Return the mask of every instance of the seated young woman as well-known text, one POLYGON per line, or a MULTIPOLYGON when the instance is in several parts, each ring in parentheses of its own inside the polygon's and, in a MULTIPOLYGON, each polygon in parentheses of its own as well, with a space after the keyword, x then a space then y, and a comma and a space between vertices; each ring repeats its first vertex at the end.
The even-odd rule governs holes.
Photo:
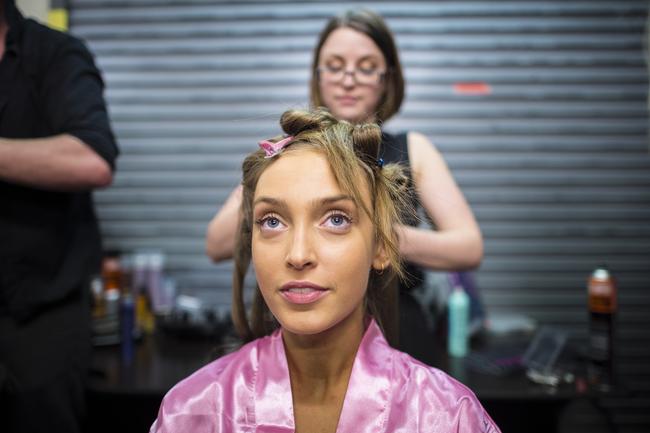
POLYGON ((469 389, 440 370, 427 366, 388 345, 382 331, 382 323, 391 323, 382 315, 385 283, 402 272, 396 230, 407 183, 400 165, 383 163, 378 154, 382 136, 378 125, 341 122, 324 110, 304 111, 291 110, 284 113, 280 122, 286 136, 260 142, 261 149, 248 156, 243 164, 242 220, 236 249, 233 294, 233 321, 246 344, 238 350, 216 360, 174 386, 165 397, 150 432, 374 432, 496 432, 500 431, 469 389), (251 313, 247 314, 243 296, 244 278, 252 260, 257 282, 251 313))

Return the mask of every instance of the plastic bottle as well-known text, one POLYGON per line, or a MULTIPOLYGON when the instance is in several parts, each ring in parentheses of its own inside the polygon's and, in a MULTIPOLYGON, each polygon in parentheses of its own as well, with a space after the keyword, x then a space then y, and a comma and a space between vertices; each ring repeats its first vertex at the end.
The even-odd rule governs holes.
POLYGON ((150 292, 150 297, 154 314, 163 313, 167 311, 168 305, 163 286, 164 278, 163 270, 165 257, 162 253, 150 253, 148 256, 148 271, 147 276, 148 280, 147 284, 150 292))
POLYGON ((153 313, 151 303, 148 292, 145 285, 139 291, 135 301, 136 315, 136 326, 142 331, 147 334, 153 333, 155 326, 155 317, 153 313))
POLYGON ((154 317, 152 309, 151 296, 151 292, 149 289, 149 283, 148 268, 149 258, 147 253, 140 252, 134 255, 133 264, 132 285, 136 311, 136 327, 145 333, 149 334, 153 332, 155 325, 154 317))
POLYGON ((120 293, 122 290, 123 276, 119 254, 116 252, 110 252, 103 258, 101 274, 103 285, 103 300, 105 317, 110 323, 114 323, 114 326, 111 326, 113 333, 118 334, 117 326, 119 314, 119 307, 120 293))
POLYGON ((458 285, 456 285, 448 300, 448 354, 454 357, 462 357, 466 355, 468 350, 469 328, 469 311, 470 303, 469 298, 462 287, 458 285))
POLYGON ((93 320, 97 320, 105 315, 105 308, 103 294, 104 289, 102 277, 98 275, 92 277, 90 284, 92 305, 92 316, 93 320))
POLYGON ((146 253, 136 253, 133 258, 132 286, 134 290, 134 296, 139 296, 142 290, 148 291, 147 283, 148 285, 148 257, 146 253))
POLYGON ((588 376, 589 383, 596 388, 603 390, 610 389, 614 381, 614 352, 615 316, 617 308, 617 289, 613 278, 605 267, 601 266, 594 270, 588 282, 589 335, 589 353, 588 376))
POLYGON ((128 365, 133 361, 134 351, 134 336, 133 336, 135 324, 135 309, 133 297, 128 291, 122 294, 120 305, 120 319, 121 341, 121 354, 123 363, 128 365))

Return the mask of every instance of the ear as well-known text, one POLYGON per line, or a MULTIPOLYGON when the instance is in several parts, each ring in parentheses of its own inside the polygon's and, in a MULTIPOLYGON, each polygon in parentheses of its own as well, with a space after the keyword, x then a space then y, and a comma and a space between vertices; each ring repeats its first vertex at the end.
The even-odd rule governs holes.
POLYGON ((377 242, 376 248, 375 255, 372 262, 372 267, 377 271, 381 272, 386 269, 389 265, 390 261, 386 252, 386 249, 383 243, 377 242))

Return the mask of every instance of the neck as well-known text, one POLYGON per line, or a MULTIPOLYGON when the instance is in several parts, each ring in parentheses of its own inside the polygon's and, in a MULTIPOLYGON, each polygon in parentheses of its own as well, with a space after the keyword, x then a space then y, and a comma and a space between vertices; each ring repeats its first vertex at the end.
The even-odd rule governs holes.
POLYGON ((3 14, 1 15, 0 16, 0 60, 2 60, 5 50, 6 42, 6 38, 8 31, 9 27, 8 26, 5 18, 3 14))
POLYGON ((0 27, 0 62, 3 58, 5 50, 6 38, 6 31, 4 28, 0 27))
POLYGON ((6 21, 5 21, 4 17, 0 16, 0 60, 2 57, 2 53, 4 53, 5 48, 5 44, 7 41, 7 33, 9 30, 9 26, 8 26, 6 21))
POLYGON ((344 395, 357 351, 364 333, 363 318, 363 308, 359 308, 340 323, 329 329, 316 335, 299 335, 283 330, 283 338, 287 355, 292 390, 294 398, 298 397, 304 400, 323 400, 329 398, 334 394, 340 394, 344 395))

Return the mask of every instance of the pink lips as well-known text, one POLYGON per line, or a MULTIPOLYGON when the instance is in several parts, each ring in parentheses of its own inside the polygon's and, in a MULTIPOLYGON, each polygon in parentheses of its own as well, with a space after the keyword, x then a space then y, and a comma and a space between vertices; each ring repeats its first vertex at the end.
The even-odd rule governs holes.
POLYGON ((337 98, 337 101, 342 105, 347 106, 351 106, 356 104, 358 99, 354 97, 350 96, 342 96, 337 98))
POLYGON ((305 281, 293 281, 283 285, 280 289, 280 293, 288 302, 296 304, 307 304, 315 302, 325 296, 326 296, 329 290, 315 284, 305 281))

